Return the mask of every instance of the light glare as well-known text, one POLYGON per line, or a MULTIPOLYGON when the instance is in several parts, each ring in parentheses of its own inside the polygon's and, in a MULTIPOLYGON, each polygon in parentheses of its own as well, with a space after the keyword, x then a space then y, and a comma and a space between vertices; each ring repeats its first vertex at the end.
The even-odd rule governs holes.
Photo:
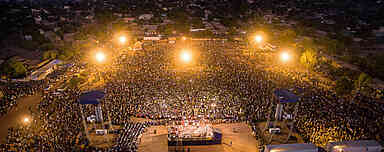
POLYGON ((289 60, 290 58, 290 57, 289 53, 285 52, 281 53, 280 57, 283 62, 285 62, 289 60))
POLYGON ((255 37, 255 42, 260 43, 261 43, 263 39, 262 36, 258 35, 256 36, 255 37))
POLYGON ((190 62, 192 58, 191 54, 189 52, 185 51, 184 50, 181 54, 181 56, 180 56, 183 61, 186 62, 190 62))
POLYGON ((100 52, 96 53, 96 57, 95 55, 97 61, 99 62, 103 62, 105 60, 105 56, 104 53, 100 52))
POLYGON ((119 40, 121 44, 124 44, 126 41, 126 37, 125 36, 121 36, 120 38, 119 36, 119 40))
POLYGON ((29 118, 25 117, 27 118, 24 118, 23 122, 24 120, 24 123, 28 123, 30 121, 29 118))

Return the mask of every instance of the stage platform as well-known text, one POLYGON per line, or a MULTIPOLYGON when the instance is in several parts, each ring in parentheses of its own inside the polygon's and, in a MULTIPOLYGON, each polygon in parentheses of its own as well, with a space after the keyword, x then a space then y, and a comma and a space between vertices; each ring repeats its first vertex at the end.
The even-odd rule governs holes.
POLYGON ((214 137, 199 137, 181 138, 170 138, 168 135, 168 146, 185 146, 202 145, 208 145, 221 144, 222 142, 222 133, 220 132, 214 132, 214 137))
POLYGON ((204 121, 186 120, 185 121, 175 122, 171 125, 168 128, 168 146, 178 146, 199 145, 206 145, 221 144, 222 137, 222 133, 219 129, 211 127, 213 126, 209 124, 206 124, 204 121))
POLYGON ((190 149, 190 152, 235 152, 258 152, 258 142, 255 137, 252 136, 252 132, 250 128, 247 124, 243 123, 224 123, 222 124, 216 124, 212 125, 213 128, 217 128, 221 130, 223 135, 221 144, 207 145, 180 146, 168 146, 168 126, 154 126, 147 128, 146 132, 142 136, 140 144, 138 148, 138 152, 173 152, 180 151, 184 150, 186 152, 190 149), (156 129, 156 134, 153 133, 156 129))

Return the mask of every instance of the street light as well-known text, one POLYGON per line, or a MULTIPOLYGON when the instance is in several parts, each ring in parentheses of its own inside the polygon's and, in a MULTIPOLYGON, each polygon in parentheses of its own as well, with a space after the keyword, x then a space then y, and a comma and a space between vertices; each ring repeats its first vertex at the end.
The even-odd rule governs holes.
POLYGON ((119 41, 121 44, 125 44, 125 43, 127 39, 125 36, 121 36, 119 37, 119 41))
POLYGON ((282 52, 280 55, 280 59, 284 62, 285 62, 289 61, 291 57, 289 53, 287 52, 282 52))
POLYGON ((180 57, 183 62, 190 62, 192 60, 192 56, 190 52, 186 50, 184 51, 180 54, 180 57))
POLYGON ((23 120, 24 123, 29 123, 30 121, 28 117, 25 117, 23 120))
POLYGON ((261 35, 256 35, 254 38, 255 42, 260 43, 262 42, 263 38, 261 35))
POLYGON ((31 121, 30 117, 28 116, 24 116, 24 118, 22 118, 22 123, 25 125, 29 125, 31 121))
POLYGON ((105 59, 105 54, 102 52, 97 52, 95 56, 95 57, 98 62, 103 62, 105 59))

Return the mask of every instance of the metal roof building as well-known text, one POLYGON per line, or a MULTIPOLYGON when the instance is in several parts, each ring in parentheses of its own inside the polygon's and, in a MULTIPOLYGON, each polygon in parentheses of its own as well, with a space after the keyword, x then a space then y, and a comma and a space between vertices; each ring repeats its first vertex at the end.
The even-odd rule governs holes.
POLYGON ((355 141, 349 141, 333 142, 329 142, 327 145, 327 151, 330 152, 381 152, 381 151, 383 148, 382 147, 377 141, 373 140, 357 140, 355 141))
POLYGON ((265 152, 318 152, 318 147, 315 146, 317 145, 305 143, 301 143, 299 144, 289 144, 271 145, 266 145, 264 151, 265 152))

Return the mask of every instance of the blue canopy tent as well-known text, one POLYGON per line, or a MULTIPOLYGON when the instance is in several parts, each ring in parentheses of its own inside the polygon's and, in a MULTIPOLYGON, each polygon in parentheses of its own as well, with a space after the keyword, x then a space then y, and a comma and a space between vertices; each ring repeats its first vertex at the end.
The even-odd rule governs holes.
POLYGON ((298 96, 286 89, 276 89, 274 92, 274 94, 278 99, 280 103, 288 103, 297 102, 299 98, 298 96))
POLYGON ((80 104, 99 104, 99 100, 103 98, 105 95, 105 93, 101 91, 96 91, 98 90, 94 91, 87 92, 81 95, 79 99, 80 104))

